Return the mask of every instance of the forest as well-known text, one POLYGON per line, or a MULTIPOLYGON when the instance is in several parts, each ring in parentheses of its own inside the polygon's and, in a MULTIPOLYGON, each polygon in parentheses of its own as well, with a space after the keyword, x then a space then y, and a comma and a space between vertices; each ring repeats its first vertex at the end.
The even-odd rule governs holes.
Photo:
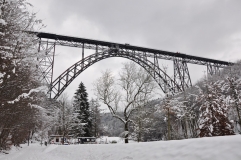
MULTIPOLYGON (((236 134, 240 134, 240 89, 241 85, 240 60, 235 65, 222 69, 219 74, 214 76, 208 75, 204 77, 191 87, 186 90, 185 92, 174 95, 167 95, 163 98, 153 99, 149 99, 142 106, 140 105, 136 108, 131 119, 132 123, 129 124, 130 134, 130 138, 139 141, 173 140, 193 138, 230 135, 236 134)), ((111 113, 108 114, 104 113, 102 119, 105 128, 108 128, 110 135, 115 136, 121 135, 121 131, 117 132, 120 128, 124 129, 123 125, 121 125, 118 119, 110 118, 111 113), (116 125, 117 127, 113 129, 116 125)), ((124 113, 120 109, 117 116, 120 116, 124 113)))

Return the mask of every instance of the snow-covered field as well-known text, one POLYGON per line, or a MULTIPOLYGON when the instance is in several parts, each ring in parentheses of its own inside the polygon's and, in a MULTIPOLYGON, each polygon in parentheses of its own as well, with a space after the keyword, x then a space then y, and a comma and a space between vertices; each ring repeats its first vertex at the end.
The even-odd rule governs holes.
POLYGON ((133 143, 125 144, 121 143, 113 144, 93 144, 71 145, 56 145, 42 146, 36 143, 29 146, 23 145, 23 148, 18 149, 14 148, 7 154, 0 153, 0 160, 129 160, 133 159, 138 160, 151 160, 155 159, 172 160, 241 160, 241 152, 240 150, 241 138, 240 134, 235 136, 218 137, 191 139, 183 140, 151 142, 141 143, 133 143))

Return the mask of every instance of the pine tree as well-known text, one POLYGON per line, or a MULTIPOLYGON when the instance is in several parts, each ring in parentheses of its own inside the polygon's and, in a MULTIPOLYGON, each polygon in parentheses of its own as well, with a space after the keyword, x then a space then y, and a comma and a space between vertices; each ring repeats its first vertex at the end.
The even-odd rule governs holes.
POLYGON ((207 91, 205 94, 204 92, 200 90, 200 94, 198 98, 198 99, 201 104, 200 109, 201 113, 199 119, 199 129, 200 131, 199 136, 202 137, 221 136, 228 135, 232 135, 234 134, 233 127, 227 116, 228 108, 224 99, 221 88, 220 83, 215 83, 211 82, 211 84, 206 84, 207 86, 207 91))
POLYGON ((37 20, 34 13, 29 13, 29 4, 24 0, 15 0, 13 1, 5 0, 0 2, 0 73, 0 137, 0 149, 7 149, 10 142, 11 143, 18 146, 22 142, 26 140, 29 136, 30 130, 34 129, 38 121, 37 116, 40 109, 36 107, 39 101, 37 93, 40 91, 40 85, 36 77, 35 67, 37 62, 36 53, 37 49, 35 44, 38 42, 34 40, 34 36, 25 32, 28 31, 32 31, 37 28, 39 23, 41 26, 41 21, 37 20))
POLYGON ((74 132, 75 135, 79 137, 81 136, 88 137, 92 136, 91 127, 92 129, 92 124, 91 120, 89 104, 88 99, 88 94, 86 90, 86 88, 82 82, 79 85, 78 89, 76 90, 74 98, 73 107, 75 108, 75 112, 77 115, 78 121, 79 119, 78 125, 82 125, 83 131, 83 132, 78 128, 75 127, 73 132, 74 132))

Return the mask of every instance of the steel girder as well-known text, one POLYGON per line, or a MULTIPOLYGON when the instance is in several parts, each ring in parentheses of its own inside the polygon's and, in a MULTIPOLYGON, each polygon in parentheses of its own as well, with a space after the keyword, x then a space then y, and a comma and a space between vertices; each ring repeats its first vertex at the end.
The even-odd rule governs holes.
POLYGON ((173 59, 174 65, 174 81, 180 86, 181 86, 183 91, 187 88, 191 87, 192 85, 190 76, 187 64, 185 60, 183 59, 179 59, 175 58, 173 59))
POLYGON ((126 50, 128 51, 132 51, 140 54, 144 54, 144 52, 147 56, 147 57, 160 59, 169 60, 173 60, 174 58, 178 58, 185 59, 186 63, 189 63, 201 65, 217 65, 221 68, 223 68, 229 65, 233 65, 233 63, 225 62, 226 61, 221 61, 205 58, 194 56, 192 56, 180 53, 175 53, 164 51, 151 49, 133 46, 126 45, 122 44, 111 43, 107 45, 96 44, 85 42, 79 42, 64 40, 57 39, 51 42, 54 43, 57 45, 72 47, 82 48, 96 50, 96 45, 99 52, 100 52, 110 48, 114 45, 118 45, 120 49, 126 50))
POLYGON ((72 47, 82 48, 82 60, 76 63, 74 67, 74 73, 79 72, 84 70, 97 61, 101 60, 100 55, 103 54, 102 59, 113 57, 120 57, 127 58, 137 63, 147 70, 157 82, 163 91, 165 93, 170 92, 177 92, 185 90, 185 88, 192 86, 187 64, 189 63, 207 66, 207 72, 212 75, 219 73, 219 68, 223 68, 234 64, 228 62, 205 58, 178 53, 146 48, 131 45, 127 44, 121 44, 109 42, 88 39, 65 36, 47 33, 29 32, 32 34, 36 34, 39 39, 39 52, 45 54, 40 54, 39 61, 39 69, 42 74, 42 77, 49 85, 51 89, 51 97, 58 97, 62 92, 68 85, 70 79, 76 76, 77 74, 71 75, 71 67, 63 73, 65 76, 61 75, 52 83, 54 61, 55 47, 57 45, 72 47), (173 60, 174 62, 174 81, 164 72, 159 68, 158 59, 173 60), (84 49, 91 49, 97 52, 88 57, 84 58, 84 49), (148 58, 154 60, 153 62, 149 62, 148 58), (58 86, 56 86, 56 82, 58 82, 58 86), (77 64, 81 64, 80 66, 77 64))
POLYGON ((207 73, 210 75, 220 75, 220 68, 223 68, 218 64, 209 64, 208 62, 207 67, 207 73))
MULTIPOLYGON (((96 51, 96 53, 98 52, 102 52, 109 49, 113 46, 118 46, 119 49, 124 50, 127 52, 129 52, 141 55, 145 55, 146 57, 154 59, 154 63, 158 65, 158 59, 173 60, 178 59, 182 61, 185 61, 185 64, 189 63, 201 65, 206 65, 207 67, 207 72, 212 75, 218 73, 220 68, 223 68, 229 65, 231 65, 234 63, 230 63, 222 61, 215 60, 199 57, 191 56, 179 53, 166 54, 162 54, 163 51, 156 50, 143 48, 132 46, 126 45, 107 42, 104 42, 107 44, 99 44, 93 40, 90 41, 86 40, 83 43, 74 41, 64 40, 59 39, 51 40, 50 38, 50 41, 45 41, 41 40, 42 43, 45 43, 53 46, 58 45, 72 47, 82 48, 82 55, 84 51, 84 49, 91 49, 96 51)), ((188 74, 184 73, 183 75, 184 75, 186 79, 191 79, 187 77, 190 77, 189 72, 188 74)), ((187 80, 186 82, 186 86, 190 86, 191 85, 191 81, 187 80)), ((180 81, 183 81, 183 87, 184 85, 183 76, 178 76, 181 78, 180 81)), ((189 70, 188 69, 187 67, 183 66, 185 68, 183 68, 185 72, 189 70)), ((174 73, 174 76, 178 74, 174 73)), ((83 54, 82 57, 84 57, 83 54)), ((181 75, 180 72, 179 75, 181 75)))
POLYGON ((156 65, 152 62, 148 60, 144 54, 143 55, 137 54, 114 48, 111 48, 107 50, 106 51, 93 54, 79 61, 70 67, 54 80, 50 86, 49 90, 50 98, 52 98, 57 99, 60 95, 75 78, 81 73, 89 67, 95 63, 101 60, 113 57, 119 57, 126 58, 135 62, 144 68, 155 80, 163 91, 165 94, 167 91, 163 88, 167 87, 169 92, 173 93, 178 91, 182 91, 181 87, 176 84, 169 76, 156 65))
POLYGON ((41 38, 39 41, 38 53, 39 52, 37 59, 39 63, 38 62, 37 69, 40 71, 41 75, 40 80, 42 81, 46 80, 44 81, 48 84, 50 84, 52 83, 53 73, 54 62, 55 50, 55 43, 50 42, 50 43, 47 41, 41 41, 41 38))
POLYGON ((151 55, 157 54, 157 58, 162 59, 172 60, 174 58, 180 58, 185 59, 187 63, 190 63, 203 65, 207 65, 207 63, 214 64, 220 64, 221 67, 223 67, 234 64, 234 63, 227 62, 218 60, 201 57, 195 56, 193 56, 177 52, 172 52, 148 48, 135 46, 127 44, 123 44, 103 41, 90 39, 75 37, 60 35, 50 33, 38 32, 27 32, 30 34, 34 34, 38 37, 44 39, 48 39, 54 41, 60 45, 71 47, 82 47, 83 44, 85 44, 85 48, 91 49, 95 49, 96 45, 97 47, 98 45, 99 51, 101 51, 100 49, 105 49, 109 48, 113 45, 117 45, 122 49, 131 50, 137 52, 146 52, 146 54, 153 54, 151 55))

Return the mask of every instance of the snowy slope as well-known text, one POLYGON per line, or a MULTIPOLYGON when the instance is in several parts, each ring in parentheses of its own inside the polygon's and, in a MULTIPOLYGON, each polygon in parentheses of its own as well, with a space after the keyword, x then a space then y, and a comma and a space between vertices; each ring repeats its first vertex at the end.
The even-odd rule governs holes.
POLYGON ((31 144, 31 146, 25 146, 18 150, 14 149, 8 154, 0 154, 0 160, 67 160, 129 160, 133 159, 138 160, 151 160, 155 159, 172 160, 240 160, 241 158, 240 143, 241 145, 241 138, 240 134, 235 136, 218 137, 191 139, 183 140, 152 142, 141 143, 119 144, 93 144, 71 145, 67 146, 59 145, 40 146, 39 144, 31 144))

